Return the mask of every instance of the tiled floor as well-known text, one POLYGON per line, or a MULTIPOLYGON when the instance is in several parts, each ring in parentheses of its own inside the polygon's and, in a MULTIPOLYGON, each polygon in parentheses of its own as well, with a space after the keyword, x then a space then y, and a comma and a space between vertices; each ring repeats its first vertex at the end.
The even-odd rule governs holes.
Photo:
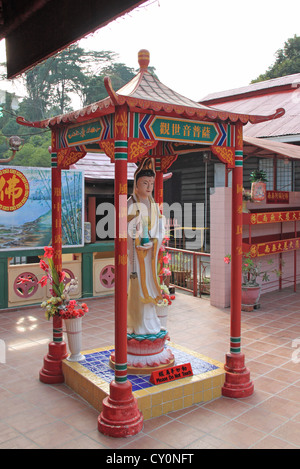
MULTIPOLYGON (((116 439, 102 435, 97 428, 98 412, 64 384, 48 385, 39 382, 39 372, 52 335, 52 324, 44 319, 42 310, 38 307, 14 311, 0 311, 0 339, 6 343, 6 363, 0 363, 0 448, 42 448, 155 449, 208 449, 237 448, 300 449, 300 294, 289 289, 281 292, 271 293, 261 296, 261 309, 248 313, 242 313, 242 346, 255 388, 254 395, 244 399, 221 398, 144 421, 144 428, 138 435, 124 439, 116 439)), ((170 313, 168 326, 172 341, 223 363, 229 347, 229 331, 230 309, 223 310, 212 307, 208 300, 197 298, 178 292, 170 313)), ((113 298, 87 300, 90 310, 84 321, 83 350, 109 346, 114 343, 113 298)))

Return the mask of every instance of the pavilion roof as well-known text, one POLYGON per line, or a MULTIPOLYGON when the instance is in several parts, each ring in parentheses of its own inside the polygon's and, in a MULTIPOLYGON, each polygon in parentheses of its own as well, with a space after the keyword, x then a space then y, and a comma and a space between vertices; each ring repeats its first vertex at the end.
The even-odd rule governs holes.
POLYGON ((165 114, 163 115, 178 116, 199 120, 230 122, 234 123, 240 122, 244 125, 249 122, 253 123, 257 123, 283 116, 284 114, 284 109, 280 108, 270 115, 253 115, 242 113, 236 113, 211 107, 194 101, 172 90, 162 83, 153 75, 149 72, 148 67, 150 60, 149 52, 142 49, 139 53, 139 61, 140 69, 136 76, 117 92, 113 90, 110 79, 107 76, 104 81, 109 97, 78 110, 41 121, 32 123, 27 122, 21 117, 17 118, 17 122, 23 125, 28 125, 34 127, 53 127, 58 125, 79 123, 88 120, 113 113, 116 106, 127 104, 130 110, 138 112, 146 112, 165 114))

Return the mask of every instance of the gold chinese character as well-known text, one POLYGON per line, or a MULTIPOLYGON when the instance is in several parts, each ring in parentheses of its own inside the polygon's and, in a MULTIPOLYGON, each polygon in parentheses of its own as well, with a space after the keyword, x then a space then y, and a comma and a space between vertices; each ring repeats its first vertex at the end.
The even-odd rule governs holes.
POLYGON ((206 138, 204 137, 209 138, 210 136, 210 127, 206 126, 207 127, 203 127, 202 132, 202 137, 203 137, 206 138))
POLYGON ((180 124, 176 123, 173 123, 172 126, 172 135, 180 135, 180 124))
POLYGON ((170 125, 169 123, 161 122, 160 127, 160 133, 164 135, 170 135, 170 125))
MULTIPOLYGON (((22 187, 17 187, 20 181, 18 177, 14 175, 11 178, 6 181, 7 186, 4 190, 4 192, 7 196, 10 201, 11 198, 12 202, 13 207, 15 204, 15 199, 16 199, 20 198, 23 193, 23 191, 22 187)), ((0 199, 1 200, 3 200, 4 194, 3 195, 3 190, 2 188, 0 199)), ((1 187, 3 188, 4 186, 5 182, 1 181, 1 187)))
POLYGON ((186 136, 190 136, 191 128, 191 126, 186 124, 186 125, 183 126, 183 135, 186 136))
POLYGON ((197 138, 200 138, 201 131, 201 127, 198 125, 194 125, 193 130, 193 136, 197 138))

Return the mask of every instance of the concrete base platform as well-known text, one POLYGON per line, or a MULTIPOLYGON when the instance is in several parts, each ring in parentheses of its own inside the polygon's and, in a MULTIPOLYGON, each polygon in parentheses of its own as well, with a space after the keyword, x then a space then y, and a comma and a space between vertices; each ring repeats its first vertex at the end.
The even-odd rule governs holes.
MULTIPOLYGON (((221 391, 225 378, 225 373, 223 364, 179 345, 170 342, 168 346, 172 351, 175 357, 175 365, 190 363, 193 371, 193 376, 157 385, 150 383, 150 375, 128 374, 128 378, 132 385, 133 394, 137 399, 139 408, 142 412, 145 420, 188 407, 196 403, 205 402, 212 400, 221 396, 221 391)), ((102 401, 109 393, 109 386, 114 377, 114 372, 109 365, 110 354, 114 350, 113 346, 81 352, 85 355, 85 360, 77 363, 64 360, 62 366, 65 382, 68 386, 100 412, 102 408, 102 401)))

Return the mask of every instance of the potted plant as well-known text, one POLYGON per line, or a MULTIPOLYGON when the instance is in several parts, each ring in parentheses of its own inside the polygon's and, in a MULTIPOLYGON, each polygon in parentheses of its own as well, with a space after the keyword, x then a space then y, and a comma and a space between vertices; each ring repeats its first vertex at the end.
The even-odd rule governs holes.
POLYGON ((201 280, 200 287, 200 293, 203 294, 210 294, 210 277, 204 276, 203 275, 201 280))
POLYGON ((252 171, 250 175, 251 189, 251 197, 254 202, 260 202, 264 200, 266 196, 266 182, 268 181, 266 173, 264 170, 257 169, 253 171, 252 171))
POLYGON ((179 252, 179 253, 175 255, 174 262, 171 266, 170 268, 172 276, 172 280, 174 284, 182 287, 186 287, 186 281, 191 278, 191 272, 187 267, 187 263, 185 258, 182 252, 179 252))
POLYGON ((82 318, 88 311, 88 306, 84 303, 79 305, 76 300, 71 300, 69 294, 77 288, 78 279, 72 279, 66 286, 64 282, 65 272, 58 272, 55 267, 53 259, 53 248, 49 247, 44 248, 45 253, 44 258, 40 260, 40 268, 44 271, 44 275, 38 282, 43 288, 50 280, 51 287, 50 292, 53 296, 49 299, 41 303, 41 307, 45 309, 45 314, 47 319, 58 317, 62 318, 65 323, 68 340, 70 355, 67 359, 71 361, 80 361, 85 358, 81 353, 82 322, 82 318))
MULTIPOLYGON (((242 262, 242 310, 247 311, 252 311, 259 301, 261 289, 261 284, 257 282, 260 277, 262 282, 268 282, 270 277, 270 273, 276 273, 277 276, 281 276, 282 272, 279 270, 274 268, 262 270, 262 263, 257 261, 251 257, 251 253, 246 253, 248 254, 243 255, 242 262)), ((224 258, 224 262, 228 264, 231 262, 231 257, 232 256, 228 255, 224 258)), ((268 263, 269 265, 273 264, 273 259, 268 259, 268 263)))
POLYGON ((163 301, 157 305, 156 309, 156 313, 160 321, 162 328, 166 329, 167 325, 168 311, 168 307, 172 304, 172 300, 175 300, 175 295, 171 295, 170 292, 169 285, 171 273, 169 266, 169 263, 171 259, 171 255, 167 252, 166 248, 166 244, 169 238, 165 237, 160 248, 158 258, 158 279, 161 290, 163 301))

